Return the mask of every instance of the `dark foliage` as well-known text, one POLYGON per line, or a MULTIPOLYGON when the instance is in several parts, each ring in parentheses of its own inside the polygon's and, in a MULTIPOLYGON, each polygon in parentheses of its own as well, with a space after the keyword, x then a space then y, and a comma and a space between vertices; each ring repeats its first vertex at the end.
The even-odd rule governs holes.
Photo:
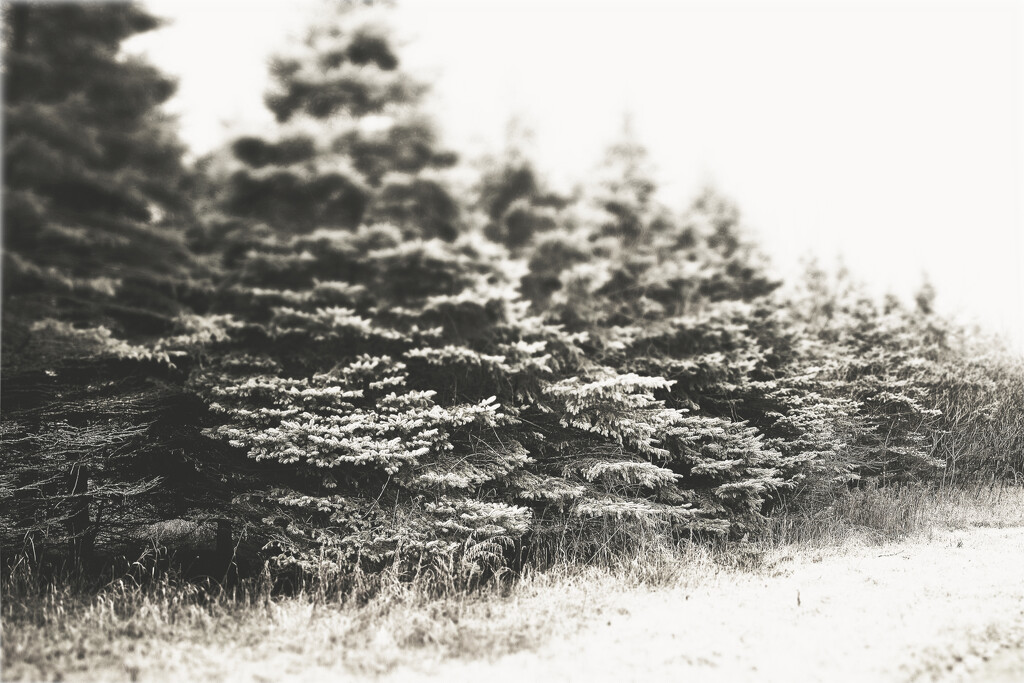
POLYGON ((274 59, 267 103, 279 126, 265 136, 243 136, 187 171, 172 123, 159 110, 174 84, 147 64, 117 56, 121 41, 160 22, 132 5, 11 4, 5 7, 3 389, 0 539, 6 557, 21 549, 42 560, 86 565, 152 541, 216 546, 214 568, 245 555, 254 569, 269 560, 282 583, 307 575, 344 581, 360 572, 388 571, 471 583, 525 562, 542 563, 570 544, 577 559, 601 558, 611 534, 678 538, 744 537, 780 504, 810 505, 846 486, 1024 478, 1024 371, 1019 360, 936 315, 933 291, 924 287, 913 305, 865 297, 849 280, 814 269, 786 292, 747 234, 735 203, 707 189, 682 213, 661 204, 644 149, 628 135, 610 150, 600 177, 565 196, 554 192, 520 150, 487 164, 472 193, 455 192, 447 170, 458 162, 420 109, 424 87, 404 73, 388 32, 366 23, 351 4, 324 18, 294 54, 274 59))

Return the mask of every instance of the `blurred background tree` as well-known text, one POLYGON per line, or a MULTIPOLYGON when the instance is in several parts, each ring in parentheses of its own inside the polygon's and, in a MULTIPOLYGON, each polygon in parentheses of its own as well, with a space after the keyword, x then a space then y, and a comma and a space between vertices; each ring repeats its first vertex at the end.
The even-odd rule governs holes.
POLYGON ((454 240, 462 228, 460 207, 443 180, 443 170, 457 163, 457 156, 441 146, 434 123, 419 110, 428 87, 403 72, 387 29, 375 18, 347 2, 325 2, 322 18, 290 53, 274 57, 271 64, 272 87, 264 99, 278 126, 266 136, 242 136, 201 163, 207 179, 206 231, 195 243, 202 251, 235 238, 245 241, 255 236, 307 234, 318 228, 354 229, 361 224, 386 222, 398 228, 403 236, 454 240))
POLYGON ((175 123, 158 108, 174 93, 175 83, 141 60, 118 58, 120 43, 134 34, 155 29, 160 22, 139 9, 126 5, 92 6, 76 4, 13 3, 5 7, 4 148, 4 353, 7 363, 22 362, 21 350, 32 347, 24 323, 51 317, 66 323, 108 326, 114 333, 129 337, 158 334, 169 329, 168 321, 178 310, 176 289, 189 279, 193 265, 182 238, 191 219, 190 176, 182 162, 183 147, 176 135, 175 123))
POLYGON ((472 193, 474 208, 483 215, 484 233, 489 239, 506 247, 513 256, 519 256, 545 234, 561 227, 563 222, 559 212, 572 200, 551 190, 531 161, 527 149, 532 134, 521 121, 514 119, 508 123, 506 147, 499 156, 486 157, 482 160, 478 182, 472 193))

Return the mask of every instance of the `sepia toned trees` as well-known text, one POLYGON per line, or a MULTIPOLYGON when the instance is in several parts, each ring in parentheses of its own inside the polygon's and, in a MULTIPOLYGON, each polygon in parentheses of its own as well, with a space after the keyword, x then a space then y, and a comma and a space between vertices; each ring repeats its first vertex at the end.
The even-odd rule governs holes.
POLYGON ((159 22, 133 5, 13 5, 6 7, 4 96, 3 471, 0 475, 0 537, 7 557, 23 552, 85 566, 92 555, 125 553, 162 523, 174 522, 220 546, 218 571, 243 557, 284 577, 314 576, 341 584, 380 572, 467 584, 526 563, 602 560, 616 548, 754 534, 778 505, 812 505, 864 480, 886 485, 1020 476, 1020 366, 935 314, 928 291, 912 306, 875 300, 816 269, 787 290, 752 241, 734 203, 708 188, 681 212, 663 204, 644 148, 628 133, 611 148, 596 178, 567 193, 554 192, 521 149, 487 163, 472 190, 460 189, 449 173, 459 162, 424 109, 425 86, 407 73, 380 15, 349 3, 333 5, 301 43, 273 60, 266 105, 275 122, 186 167, 172 121, 160 112, 174 84, 150 66, 118 54, 123 40, 159 22))
POLYGON ((87 560, 95 544, 109 544, 129 527, 186 513, 189 495, 177 483, 195 487, 198 467, 188 444, 195 404, 179 396, 168 379, 168 360, 150 349, 152 341, 167 333, 201 291, 201 269, 185 245, 184 234, 191 219, 190 178, 173 123, 159 108, 174 92, 174 83, 144 62, 119 57, 119 46, 128 37, 157 27, 159 22, 136 6, 14 3, 5 6, 3 266, 3 415, 2 534, 6 548, 27 544, 35 552, 70 545, 76 561, 87 560))

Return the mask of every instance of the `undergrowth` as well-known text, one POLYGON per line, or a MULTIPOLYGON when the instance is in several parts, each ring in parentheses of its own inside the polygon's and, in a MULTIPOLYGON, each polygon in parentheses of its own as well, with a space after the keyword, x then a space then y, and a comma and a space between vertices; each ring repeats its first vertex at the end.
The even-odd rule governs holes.
POLYGON ((774 556, 854 544, 885 544, 944 529, 1024 525, 1024 488, 980 485, 960 490, 912 486, 862 489, 846 492, 815 510, 793 508, 776 511, 758 531, 740 543, 665 541, 664 530, 616 525, 597 547, 568 538, 548 541, 541 558, 544 569, 528 563, 518 575, 507 573, 469 589, 431 573, 409 582, 387 572, 351 581, 343 591, 336 583, 310 580, 292 587, 290 595, 277 593, 267 573, 226 586, 209 579, 192 583, 170 571, 162 571, 146 556, 103 585, 66 576, 57 581, 33 574, 30 563, 16 564, 3 583, 3 680, 51 680, 76 677, 131 680, 157 672, 164 677, 226 677, 225 659, 244 667, 271 657, 275 666, 338 668, 372 676, 415 661, 416 666, 453 657, 490 658, 537 646, 554 635, 569 636, 602 608, 609 596, 630 591, 686 588, 739 573, 770 572, 774 556), (191 662, 166 653, 170 642, 191 653, 191 662))
POLYGON ((845 492, 811 508, 785 507, 768 518, 758 536, 759 544, 767 548, 786 546, 837 546, 854 539, 875 543, 897 542, 913 535, 935 530, 977 527, 1003 527, 1024 525, 1024 488, 999 483, 989 484, 976 483, 962 487, 942 487, 924 484, 885 487, 869 486, 845 492))

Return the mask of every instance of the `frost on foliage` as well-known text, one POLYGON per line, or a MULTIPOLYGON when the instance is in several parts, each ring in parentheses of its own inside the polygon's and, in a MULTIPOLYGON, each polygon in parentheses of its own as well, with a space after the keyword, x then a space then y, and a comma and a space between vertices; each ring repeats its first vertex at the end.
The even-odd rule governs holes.
POLYGON ((582 500, 573 505, 570 512, 570 517, 589 518, 600 517, 618 519, 633 519, 682 523, 687 526, 699 519, 700 515, 698 511, 684 505, 666 505, 640 499, 604 495, 582 500))
POLYGON ((435 460, 424 462, 417 467, 412 479, 412 485, 418 488, 455 489, 473 490, 480 485, 500 479, 511 473, 519 470, 532 461, 528 453, 520 442, 510 439, 504 442, 475 437, 471 437, 465 448, 453 449, 435 460))
POLYGON ((103 326, 83 328, 79 328, 70 323, 51 319, 45 319, 34 323, 29 327, 33 333, 46 336, 47 344, 64 344, 75 347, 76 351, 84 356, 90 355, 100 357, 105 356, 138 361, 154 361, 165 364, 172 365, 168 353, 157 346, 130 343, 115 337, 110 329, 103 326))
POLYGON ((600 479, 605 481, 620 482, 625 485, 634 485, 652 489, 675 483, 680 476, 670 470, 648 462, 589 460, 584 459, 575 465, 583 479, 591 482, 600 479))
POLYGON ((508 477, 508 483, 515 491, 516 498, 526 501, 530 501, 555 504, 561 506, 567 502, 581 498, 587 494, 589 488, 582 484, 574 482, 561 476, 554 476, 534 473, 527 470, 520 470, 508 477))
POLYGON ((505 503, 442 497, 430 502, 408 501, 389 508, 381 507, 371 500, 334 495, 308 496, 286 489, 276 489, 250 498, 269 515, 260 522, 268 539, 266 547, 279 568, 293 568, 309 573, 344 576, 356 569, 373 572, 386 568, 408 577, 427 572, 441 572, 446 575, 471 579, 485 571, 500 568, 505 562, 504 552, 531 527, 532 513, 526 508, 505 503))
POLYGON ((673 383, 657 377, 643 377, 633 374, 615 375, 594 382, 583 382, 577 376, 562 380, 545 387, 545 395, 557 400, 564 415, 559 422, 565 427, 572 427, 613 439, 616 443, 628 445, 651 455, 664 457, 668 454, 657 445, 669 427, 679 419, 679 412, 663 409, 663 403, 654 399, 653 392, 670 388, 673 383))

